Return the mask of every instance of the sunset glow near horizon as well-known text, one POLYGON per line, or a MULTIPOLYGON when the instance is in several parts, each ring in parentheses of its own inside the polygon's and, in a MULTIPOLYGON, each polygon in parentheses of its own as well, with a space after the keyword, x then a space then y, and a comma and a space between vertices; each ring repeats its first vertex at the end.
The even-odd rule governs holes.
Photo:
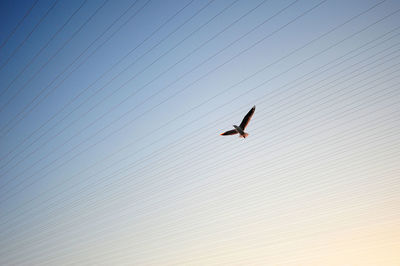
POLYGON ((0 265, 400 265, 400 1, 340 0, 181 0, 76 0, 70 1, 44 0, 0 1, 0 265), (246 139, 221 134, 239 123, 254 104, 257 110, 245 131, 250 135, 246 139))

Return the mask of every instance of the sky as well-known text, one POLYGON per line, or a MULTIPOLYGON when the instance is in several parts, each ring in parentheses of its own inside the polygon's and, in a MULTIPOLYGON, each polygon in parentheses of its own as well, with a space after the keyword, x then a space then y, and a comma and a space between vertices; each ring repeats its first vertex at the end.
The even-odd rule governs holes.
POLYGON ((74 0, 70 1, 44 0, 1 1, 0 8, 0 265, 397 265, 400 260, 400 121, 400 67, 400 2, 393 0, 251 0, 74 0), (238 124, 254 104, 256 111, 246 130, 248 138, 218 135, 238 124))

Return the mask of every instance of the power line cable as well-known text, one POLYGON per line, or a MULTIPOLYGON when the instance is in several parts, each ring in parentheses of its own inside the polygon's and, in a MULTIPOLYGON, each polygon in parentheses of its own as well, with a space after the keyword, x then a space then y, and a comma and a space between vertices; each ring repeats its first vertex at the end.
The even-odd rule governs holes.
MULTIPOLYGON (((63 24, 50 38, 41 48, 30 60, 18 73, 15 77, 9 84, 4 91, 8 91, 9 89, 20 76, 24 73, 26 69, 34 63, 34 62, 39 56, 49 45, 56 37, 69 23, 72 19, 82 8, 87 2, 87 0, 84 0, 81 4, 69 17, 63 24)), ((0 113, 1 111, 4 108, 0 108, 0 113)), ((19 92, 18 90, 16 94, 20 93, 19 92)), ((1 129, 0 132, 2 131, 1 129)))
MULTIPOLYGON (((178 94, 182 92, 207 75, 221 67, 234 59, 243 53, 246 52, 258 44, 262 41, 276 33, 295 21, 313 10, 328 0, 324 0, 319 3, 296 17, 289 22, 279 28, 261 39, 254 43, 250 46, 236 54, 236 55, 218 66, 207 73, 187 86, 171 96, 162 102, 154 106, 138 116, 133 120, 109 134, 104 138, 100 141, 95 144, 96 145, 101 142, 108 137, 112 135, 116 132, 121 130, 140 117, 148 113, 157 107, 178 94)), ((102 131, 106 128, 110 126, 131 112, 140 105, 136 105, 135 107, 126 112, 116 120, 113 121, 95 133, 95 134, 81 142, 79 145, 76 145, 66 153, 66 154, 75 149, 79 147, 82 143, 86 142, 91 139, 102 131)), ((50 155, 50 153, 46 156, 41 158, 40 160, 44 159, 50 155)), ((73 138, 76 134, 67 140, 68 141, 73 138)), ((170 83, 168 86, 172 85, 174 83, 170 83)), ((239 38, 242 38, 246 35, 244 35, 239 38)), ((57 149, 61 147, 62 146, 58 146, 57 149)), ((204 61, 200 64, 202 64, 206 61, 204 61)), ((60 156, 57 160, 61 158, 60 156)), ((66 143, 64 142, 63 146, 66 143)), ((283 10, 279 11, 282 12, 283 10)), ((218 51, 221 52, 222 50, 218 51)), ((177 80, 173 81, 176 82, 177 80)), ((51 162, 54 163, 55 161, 51 162)))
POLYGON ((21 19, 9 34, 5 38, 0 45, 0 50, 6 45, 9 40, 14 34, 17 30, 22 24, 23 22, 29 15, 38 2, 40 0, 36 0, 32 5, 27 11, 21 19))
MULTIPOLYGON (((197 201, 200 203, 195 205, 196 206, 200 205, 204 205, 208 203, 218 202, 222 202, 228 198, 224 195, 226 194, 220 193, 221 197, 217 197, 211 198, 205 202, 203 201, 197 201)), ((315 189, 315 187, 312 189, 305 190, 297 189, 291 193, 292 197, 293 198, 297 196, 300 194, 305 195, 303 194, 309 195, 309 193, 316 192, 316 191, 320 192, 320 190, 315 189), (301 192, 299 193, 292 193, 294 192, 301 192)), ((276 192, 277 194, 280 192, 279 196, 280 195, 285 194, 285 188, 292 186, 290 185, 292 184, 287 184, 288 182, 285 183, 288 185, 282 187, 281 189, 277 189, 270 192, 276 192)), ((229 194, 232 194, 243 191, 243 184, 242 187, 238 186, 237 187, 233 187, 234 191, 230 191, 229 194)), ((339 180, 342 182, 336 182, 336 181, 329 184, 330 185, 336 185, 347 182, 345 181, 347 180, 339 180)), ((251 193, 257 195, 261 192, 263 188, 260 189, 252 190, 251 191, 256 193, 251 193)), ((173 214, 181 212, 183 210, 180 208, 172 210, 173 214)), ((383 181, 379 183, 382 184, 380 183, 388 184, 394 184, 393 180, 390 181, 392 182, 385 182, 383 181)), ((271 202, 276 203, 272 200, 282 198, 282 195, 281 197, 277 197, 271 198, 271 202)), ((167 235, 162 237, 162 239, 169 238, 167 237, 172 237, 171 235, 167 235)), ((175 226, 180 220, 184 220, 184 216, 183 218, 178 220, 179 221, 174 221, 175 226)), ((272 174, 281 174, 279 173, 283 171, 279 171, 275 172, 270 173, 272 174)), ((325 213, 329 215, 329 214, 333 213, 330 211, 326 211, 325 213)), ((351 191, 357 192, 358 188, 356 188, 351 191)), ((283 211, 281 212, 286 214, 282 215, 284 216, 287 215, 287 212, 283 211)), ((348 169, 351 170, 356 170, 360 171, 361 170, 357 168, 355 169, 348 169)), ((227 182, 226 186, 227 185, 229 185, 233 182, 227 182)), ((209 222, 214 222, 210 219, 215 217, 210 217, 209 222)), ((224 213, 224 216, 228 215, 230 213, 224 213)), ((320 182, 319 184, 325 185, 326 184, 320 182)), ((350 172, 348 171, 344 173, 348 174, 350 172)), ((264 204, 265 206, 265 203, 261 203, 259 206, 264 204)), ((173 229, 169 227, 168 227, 165 229, 173 229)), ((299 183, 299 185, 303 185, 305 184, 299 183)), ((158 209, 154 209, 155 211, 159 211, 158 209)), ((161 238, 157 238, 157 240, 161 240, 161 238)), ((396 195, 393 193, 390 196, 396 195)), ((305 186, 309 187, 309 184, 305 186)), ((169 233, 172 230, 168 230, 169 233)), ((270 204, 273 205, 270 207, 274 206, 274 204, 270 204)), ((387 150, 391 150, 390 148, 387 150)), ((261 174, 259 173, 257 172, 257 174, 261 174)), ((166 227, 160 226, 164 228, 166 227)), ((279 187, 279 184, 275 184, 278 185, 279 187)), ((369 174, 371 174, 370 171, 369 174)), ((248 187, 247 185, 246 188, 248 187)), ((325 186, 320 186, 323 187, 325 186)), ((394 197, 389 197, 392 198, 394 197)), ((347 200, 342 200, 345 201, 347 200)), ((158 228, 160 227, 155 227, 158 228)))
MULTIPOLYGON (((59 131, 56 135, 58 135, 62 133, 63 130, 64 132, 65 129, 66 128, 62 129, 62 131, 59 131)), ((76 134, 72 137, 68 139, 71 139, 76 135, 76 134)), ((58 146, 57 148, 61 147, 62 146, 58 146)), ((109 99, 107 98, 109 97, 105 98, 103 99, 109 99)), ((89 127, 91 124, 88 126, 85 127, 89 127)), ((295 2, 297 1, 299 0, 295 0, 295 2)), ((35 149, 34 153, 36 151, 35 149)), ((78 134, 80 133, 79 131, 78 134)), ((325 1, 327 0, 323 0, 325 1)), ((74 120, 73 122, 75 122, 74 120)), ((32 151, 31 153, 33 153, 32 151)), ((5 174, 4 172, 3 174, 5 174)), ((293 3, 294 3, 294 2, 293 1, 293 3)), ((305 13, 304 12, 304 14, 305 14, 305 13)), ((82 116, 81 115, 81 117, 82 117, 82 116)), ((97 120, 98 120, 98 119, 97 118, 97 120)), ((70 140, 68 140, 68 141, 69 141, 70 140)), ((25 157, 26 157, 26 156, 25 155, 25 157)), ((14 166, 15 166, 15 165, 14 164, 14 166)), ((10 170, 10 169, 9 168, 9 170, 10 170)))
MULTIPOLYGON (((59 48, 53 55, 49 57, 49 59, 32 75, 33 76, 26 81, 22 87, 20 87, 12 97, 8 99, 6 103, 2 106, 0 108, 0 112, 2 112, 19 94, 23 89, 25 89, 30 82, 35 79, 42 70, 59 54, 61 50, 65 48, 68 43, 73 40, 73 39, 97 14, 106 4, 109 0, 104 0, 102 4, 96 9, 92 15, 88 17, 85 21, 59 48)), ((40 96, 38 95, 33 99, 35 99, 40 96)))
MULTIPOLYGON (((378 21, 374 22, 374 24, 379 23, 377 22, 381 21, 386 18, 394 14, 400 10, 395 10, 397 11, 393 12, 390 14, 386 16, 378 21)), ((83 143, 81 143, 77 145, 76 144, 75 148, 81 145, 83 143)), ((90 138, 91 138, 94 136, 92 135, 90 138)), ((121 129, 120 127, 119 131, 121 129)), ((110 135, 109 133, 108 137, 110 135)), ((53 160, 52 164, 54 162, 53 160)), ((369 27, 371 26, 370 24, 369 27)), ((97 143, 99 143, 98 141, 97 143)), ((154 107, 153 108, 154 110, 154 107)), ((104 141, 104 138, 103 139, 104 141)))
MULTIPOLYGON (((266 145, 269 143, 265 144, 266 145)), ((346 113, 345 111, 344 113, 346 113)), ((229 159, 228 161, 230 161, 229 159)), ((368 82, 368 84, 369 84, 369 83, 368 82)), ((371 95, 370 94, 370 96, 371 96, 371 95)), ((354 109, 354 108, 353 107, 353 109, 354 109)), ((347 110, 346 109, 346 111, 347 111, 347 110)), ((342 111, 342 113, 343 113, 343 112, 342 111)), ((368 113, 368 115, 369 115, 369 114, 368 113)), ((324 119, 325 119, 325 118, 324 117, 324 119)), ((296 132, 297 132, 297 131, 296 130, 296 132)), ((269 145, 269 147, 270 147, 270 146, 269 145)), ((240 159, 240 158, 239 157, 239 159, 240 159)))
MULTIPOLYGON (((157 32, 174 18, 195 0, 191 0, 183 7, 173 16, 164 23, 149 36, 133 49, 131 49, 129 53, 122 57, 115 63, 105 72, 99 76, 96 80, 74 97, 57 112, 52 115, 49 119, 38 128, 36 129, 21 142, 18 146, 19 146, 51 121, 67 107, 79 98, 90 88, 98 81, 102 78, 119 64, 130 54, 134 51, 157 32)), ((29 106, 33 104, 33 100, 22 110, 12 119, 7 123, 10 124, 14 119, 18 118, 12 126, 9 127, 4 133, 5 136, 13 129, 37 107, 42 102, 58 88, 62 85, 67 78, 78 69, 101 47, 118 31, 124 26, 126 25, 128 21, 135 17, 139 10, 131 17, 131 18, 118 28, 119 29, 110 36, 88 56, 76 67, 67 75, 55 86, 33 106, 27 112, 26 110, 29 106), (26 112, 22 116, 17 118, 23 113, 26 112)), ((206 5, 196 12, 196 14, 202 10, 215 0, 210 0, 206 5)), ((45 89, 50 87, 60 75, 59 75, 42 91, 43 94, 45 89)), ((68 116, 73 112, 70 112, 67 116, 58 121, 56 125, 60 123, 68 116)), ((73 109, 75 110, 84 105, 85 104, 81 103, 73 109)), ((140 10, 144 8, 150 1, 149 0, 142 6, 140 10)), ((86 103, 92 97, 88 97, 85 100, 86 103)), ((172 32, 167 36, 163 40, 169 37, 173 32, 172 32)), ((56 126, 54 124, 49 130, 50 130, 56 126)), ((7 127, 4 127, 0 132, 2 131, 7 127)), ((179 28, 173 31, 177 31, 179 28)), ((39 138, 43 136, 42 134, 39 138)), ((161 43, 162 41, 158 42, 161 43)))
MULTIPOLYGON (((56 77, 53 80, 49 85, 51 85, 63 74, 87 52, 100 38, 104 36, 104 34, 114 26, 126 13, 136 5, 137 0, 135 0, 123 13, 108 26, 106 30, 101 33, 97 38, 90 43, 90 45, 85 48, 78 57, 75 58, 73 62, 72 62, 56 77)), ((115 31, 104 41, 92 51, 90 55, 85 58, 76 68, 66 75, 62 82, 81 66, 85 62, 97 51, 109 40, 124 26, 137 15, 146 4, 150 2, 150 0, 137 11, 115 31)), ((25 143, 28 138, 29 138, 39 130, 46 124, 43 125, 37 129, 28 136, 23 139, 14 149, 10 150, 7 154, 0 158, 0 161, 4 159, 20 146, 25 143)), ((54 88, 45 95, 38 103, 39 103, 53 92, 55 88, 54 88)), ((22 119, 21 117, 16 123, 20 122, 22 119)), ((48 86, 44 89, 46 89, 50 86, 48 86)), ((13 128, 9 128, 10 131, 13 128)), ((29 111, 32 111, 33 107, 32 109, 29 111)), ((28 104, 29 105, 32 103, 28 104)))
MULTIPOLYGON (((92 198, 79 199, 79 200, 74 202, 74 206, 78 206, 82 204, 83 203, 87 204, 91 201, 88 200, 92 200, 95 203, 97 203, 97 208, 100 203, 96 201, 95 197, 90 197, 92 198)), ((392 116, 389 120, 387 117, 389 116, 384 116, 381 118, 385 118, 384 121, 379 121, 379 125, 374 127, 372 130, 379 127, 380 126, 385 122, 389 121, 393 121, 393 117, 392 116)), ((335 139, 341 140, 339 136, 335 136, 335 139)), ((72 214, 71 213, 70 217, 77 217, 76 215, 72 214)), ((92 211, 96 205, 92 205, 91 208, 92 211)), ((96 196, 96 193, 92 193, 91 192, 92 196, 96 196)), ((51 213, 47 215, 49 215, 53 218, 54 217, 51 213)), ((172 175, 168 172, 167 171, 167 176, 170 175, 172 175)), ((162 176, 162 173, 159 173, 155 175, 157 176, 161 174, 162 176)), ((115 200, 115 198, 111 198, 108 200, 115 200)), ((307 152, 307 150, 302 150, 303 152, 307 152)), ((205 171, 205 172, 209 172, 207 168, 205 171)), ((136 174, 141 174, 139 173, 136 170, 136 174)), ((102 193, 104 193, 107 191, 103 190, 102 193)), ((368 125, 371 123, 369 122, 365 124, 367 124, 368 125)), ((126 187, 127 184, 124 184, 126 185, 122 187, 126 187)), ((159 190, 161 187, 156 188, 159 190)), ((138 195, 139 199, 140 198, 142 197, 138 195)), ((363 141, 365 142, 366 140, 364 139, 363 141)), ((364 127, 366 125, 364 124, 363 124, 364 127)), ((162 179, 165 180, 165 178, 162 179)), ((118 185, 118 184, 119 183, 115 184, 118 185)), ((79 193, 80 192, 76 193, 79 194, 79 193)), ((62 207, 65 208, 65 207, 66 206, 62 207)), ((395 134, 390 134, 393 135, 395 134)), ((186 163, 185 166, 186 168, 186 163)), ((190 165, 189 163, 188 166, 190 165)), ((90 195, 85 195, 88 196, 90 195)), ((70 208, 72 207, 71 205, 70 208)))
POLYGON ((368 113, 367 115, 369 115, 368 113))
MULTIPOLYGON (((60 0, 55 0, 52 5, 48 8, 46 12, 39 20, 25 38, 13 51, 6 60, 6 61, 1 64, 0 67, 0 71, 7 65, 10 60, 18 51, 25 43, 35 31, 48 15, 54 8, 59 1, 60 0)), ((6 91, 2 91, 1 93, 0 91, 0 97, 2 97, 5 92, 6 91)))
POLYGON ((344 150, 346 151, 346 146, 344 150))
MULTIPOLYGON (((40 127, 35 130, 29 135, 22 140, 16 147, 20 147, 24 143, 42 128, 55 118, 55 117, 61 113, 69 106, 78 99, 89 89, 98 81, 102 78, 113 69, 138 48, 145 42, 153 36, 179 14, 185 8, 194 1, 192 0, 166 21, 162 24, 148 36, 121 58, 108 69, 104 72, 93 82, 87 87, 65 104, 62 108, 43 123, 40 127)), ((44 132, 26 147, 26 149, 33 145, 45 135, 72 114, 76 110, 82 106, 83 106, 93 97, 102 90, 106 86, 103 86, 94 93, 88 97, 76 107, 55 124, 46 131, 44 132)), ((183 23, 178 26, 173 32, 171 32, 150 49, 146 53, 146 54, 159 45, 163 42, 175 32, 180 29, 183 25, 192 19, 198 14, 205 8, 215 0, 211 0, 204 6, 183 23)), ((52 88, 54 89, 58 87, 70 76, 68 74, 56 87, 52 88)), ((25 150, 22 150, 19 154, 15 154, 9 161, 13 160, 17 156, 25 150)), ((70 74, 78 69, 84 62, 84 61, 73 70, 70 74)), ((122 74, 121 72, 111 80, 114 80, 122 74)), ((44 100, 53 90, 41 99, 44 100)), ((9 152, 2 159, 9 155, 14 149, 9 152)), ((25 116, 19 119, 17 123, 21 121, 25 116)), ((7 134, 12 128, 9 128, 6 133, 7 134)), ((149 0, 142 8, 151 1, 149 0)), ((94 54, 92 53, 89 57, 94 54)), ((38 106, 36 104, 34 107, 38 106)), ((84 60, 88 59, 88 57, 84 60)), ((33 110, 31 109, 29 112, 33 110)))
MULTIPOLYGON (((310 72, 305 75, 301 76, 303 77, 306 76, 315 71, 315 70, 311 72, 310 72)), ((267 94, 267 95, 263 96, 263 98, 267 97, 268 96, 270 99, 271 97, 271 96, 267 94)), ((287 85, 287 84, 281 87, 279 88, 282 88, 287 85)), ((338 59, 336 59, 331 62, 334 62, 338 59)), ((93 167, 93 166, 92 164, 89 168, 93 167)), ((103 159, 108 159, 108 157, 107 157, 103 159)), ((355 51, 353 50, 348 53, 355 51)), ((331 63, 330 61, 328 64, 331 63)), ((339 64, 334 65, 336 66, 339 64)), ((88 169, 83 169, 86 170, 88 169)), ((385 33, 384 35, 386 35, 385 33)), ((373 47, 375 47, 374 45, 373 47)), ((339 58, 341 58, 340 56, 339 58)), ((325 65, 327 65, 326 63, 325 65)), ((206 115, 208 115, 207 113, 206 115)), ((173 142, 172 144, 174 144, 173 142)), ((126 159, 125 157, 124 159, 126 159)))
MULTIPOLYGON (((87 102, 91 99, 113 81, 132 66, 141 58, 146 54, 152 50, 173 33, 172 31, 168 36, 152 47, 144 54, 139 58, 132 63, 116 76, 113 78, 103 86, 96 91, 89 97, 88 97, 76 107, 72 110, 65 116, 55 124, 48 130, 44 132, 32 142, 27 146, 29 147, 36 143, 36 142, 59 124, 62 122, 76 110, 83 106, 85 106, 87 102)), ((186 40, 202 28, 224 12, 232 6, 238 1, 236 0, 227 6, 210 19, 201 25, 194 31, 167 51, 163 55, 158 57, 154 63, 160 59, 175 48, 186 40)), ((97 106, 101 103, 107 100, 120 89, 123 87, 121 86, 120 88, 112 92, 102 99, 102 100, 92 107, 77 119, 71 122, 57 133, 51 137, 52 139, 56 137, 62 133, 68 128, 81 119, 97 106)), ((191 17, 180 26, 182 26, 188 21, 194 17, 197 13, 191 17)), ((258 7, 266 1, 265 0, 255 7, 258 7)), ((31 154, 36 151, 41 147, 37 147, 38 148, 34 151, 29 154, 31 154)), ((247 15, 251 12, 249 11, 244 15, 247 15)), ((253 8, 251 11, 254 11, 257 8, 253 8)), ((67 105, 68 105, 72 102, 70 101, 67 105)), ((18 155, 16 154, 13 158, 14 158, 18 155)), ((213 1, 211 1, 207 4, 209 4, 213 1)), ((94 84, 93 82, 90 86, 94 84)), ((98 117, 97 121, 100 119, 98 117)), ((177 28, 174 32, 178 29, 177 28)), ((104 113, 107 114, 108 112, 104 113)), ((54 116, 51 117, 54 118, 54 116)))

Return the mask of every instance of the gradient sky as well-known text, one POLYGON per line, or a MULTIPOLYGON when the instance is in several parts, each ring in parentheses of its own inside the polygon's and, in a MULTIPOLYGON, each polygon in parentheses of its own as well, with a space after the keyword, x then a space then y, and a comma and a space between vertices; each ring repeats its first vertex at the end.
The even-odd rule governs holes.
POLYGON ((0 265, 383 265, 398 265, 400 258, 400 89, 400 2, 368 0, 251 0, 137 0, 75 0, 71 1, 37 0, 12 1, 1 0, 0 8, 0 265), (236 125, 253 105, 257 106, 253 119, 246 130, 250 135, 246 139, 218 135, 236 125))

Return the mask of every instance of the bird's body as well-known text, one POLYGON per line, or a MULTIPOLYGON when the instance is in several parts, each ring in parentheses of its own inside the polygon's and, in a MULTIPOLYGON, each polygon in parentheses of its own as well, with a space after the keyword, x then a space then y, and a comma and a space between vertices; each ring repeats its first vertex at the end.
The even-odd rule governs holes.
POLYGON ((232 130, 227 131, 219 135, 230 135, 239 134, 239 137, 246 138, 248 135, 249 134, 244 131, 249 122, 253 115, 255 111, 255 106, 252 107, 252 108, 246 115, 243 119, 240 125, 241 126, 233 125, 234 129, 232 130))
POLYGON ((244 132, 244 130, 240 127, 236 125, 233 125, 233 126, 236 130, 238 134, 239 132, 240 137, 245 138, 248 136, 248 133, 244 132))

